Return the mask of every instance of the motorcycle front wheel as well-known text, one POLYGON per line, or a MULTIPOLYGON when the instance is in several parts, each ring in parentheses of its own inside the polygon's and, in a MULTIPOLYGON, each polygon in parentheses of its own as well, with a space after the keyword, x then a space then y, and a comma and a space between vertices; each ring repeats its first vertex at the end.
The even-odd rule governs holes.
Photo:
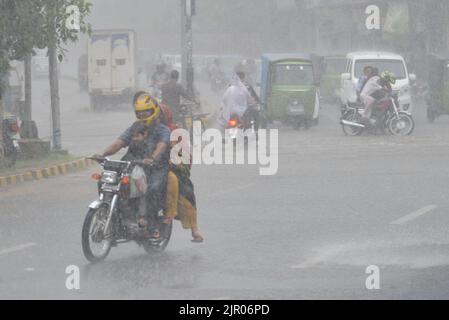
MULTIPOLYGON (((97 209, 89 209, 89 210, 85 218, 82 230, 82 246, 83 252, 87 260, 93 263, 103 261, 108 255, 112 246, 112 238, 110 232, 105 232, 105 227, 108 215, 108 206, 102 206, 97 209)), ((112 223, 111 223, 109 229, 110 231, 112 223)))
POLYGON ((409 114, 402 112, 400 112, 397 117, 395 114, 389 119, 387 123, 388 125, 388 129, 391 134, 395 136, 405 136, 410 135, 413 133, 415 125, 414 122, 413 118, 409 114))

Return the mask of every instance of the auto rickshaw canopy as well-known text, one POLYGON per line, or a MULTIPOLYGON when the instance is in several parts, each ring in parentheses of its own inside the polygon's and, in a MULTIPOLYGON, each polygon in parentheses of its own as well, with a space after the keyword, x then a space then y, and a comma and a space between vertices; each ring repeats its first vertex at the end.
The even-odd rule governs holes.
POLYGON ((288 63, 294 64, 295 63, 301 63, 313 65, 312 55, 307 53, 285 53, 283 54, 277 53, 273 54, 266 54, 262 55, 261 60, 261 73, 262 71, 261 80, 261 91, 260 89, 262 103, 267 103, 267 97, 268 91, 270 84, 270 68, 273 64, 288 63))

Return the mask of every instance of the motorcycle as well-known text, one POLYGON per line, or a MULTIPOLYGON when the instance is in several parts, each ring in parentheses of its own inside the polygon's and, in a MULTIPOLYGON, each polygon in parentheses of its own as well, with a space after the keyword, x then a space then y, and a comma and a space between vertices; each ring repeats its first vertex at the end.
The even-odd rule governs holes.
POLYGON ((387 131, 394 136, 402 136, 411 135, 415 126, 413 118, 408 112, 403 111, 399 111, 399 103, 397 94, 391 95, 379 101, 373 108, 373 113, 369 123, 365 123, 363 120, 363 114, 364 110, 361 105, 345 105, 340 123, 341 123, 343 131, 346 135, 356 136, 362 134, 363 131, 367 130, 375 133, 379 131, 385 134, 387 131))
POLYGON ((156 98, 159 103, 162 101, 162 92, 160 88, 160 86, 154 85, 150 85, 149 88, 149 93, 155 98, 156 98))
POLYGON ((143 170, 144 165, 142 161, 117 161, 106 158, 89 158, 100 163, 103 168, 102 174, 95 173, 91 176, 98 184, 99 199, 91 203, 83 224, 82 233, 82 247, 85 257, 91 262, 98 262, 106 259, 112 247, 124 243, 135 241, 138 245, 143 247, 147 253, 161 252, 168 246, 172 232, 172 224, 162 223, 163 215, 162 211, 158 214, 160 238, 156 239, 152 238, 147 228, 141 228, 137 223, 140 198, 145 195, 146 190, 142 190, 142 179, 146 181, 145 174, 143 170))
POLYGON ((216 93, 220 93, 221 92, 226 88, 227 82, 224 75, 219 75, 211 78, 211 90, 216 93))
POLYGON ((5 167, 9 168, 15 165, 18 155, 20 152, 20 147, 18 141, 20 139, 19 132, 19 127, 17 117, 13 115, 9 115, 11 116, 6 116, 3 120, 2 128, 3 130, 3 141, 0 147, 0 161, 5 167))
MULTIPOLYGON (((238 138, 241 133, 244 137, 245 146, 248 142, 248 135, 255 135, 257 142, 258 138, 258 134, 259 122, 256 116, 240 117, 236 114, 231 114, 231 115, 226 127, 229 137, 235 146, 238 138)), ((253 109, 250 114, 254 112, 258 112, 259 113, 258 109, 253 109)))
POLYGON ((180 105, 178 118, 179 118, 176 124, 178 128, 184 129, 188 131, 192 142, 193 142, 193 135, 201 135, 207 129, 209 113, 196 113, 193 111, 197 111, 201 112, 201 105, 194 103, 187 103, 185 102, 180 105), (201 131, 193 131, 196 129, 198 130, 198 127, 194 126, 194 122, 201 122, 201 131))

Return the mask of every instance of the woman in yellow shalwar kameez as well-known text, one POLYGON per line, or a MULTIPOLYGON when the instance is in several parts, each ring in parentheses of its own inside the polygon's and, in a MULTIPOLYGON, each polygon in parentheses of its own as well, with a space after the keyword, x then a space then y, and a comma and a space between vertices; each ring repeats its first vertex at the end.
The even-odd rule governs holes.
POLYGON ((167 185, 166 208, 165 212, 166 222, 170 222, 174 219, 179 219, 184 229, 191 229, 193 239, 192 242, 200 243, 204 241, 204 239, 199 232, 197 221, 197 215, 196 202, 193 185, 190 179, 190 171, 188 167, 182 164, 178 165, 171 164, 171 169, 168 175, 167 185))

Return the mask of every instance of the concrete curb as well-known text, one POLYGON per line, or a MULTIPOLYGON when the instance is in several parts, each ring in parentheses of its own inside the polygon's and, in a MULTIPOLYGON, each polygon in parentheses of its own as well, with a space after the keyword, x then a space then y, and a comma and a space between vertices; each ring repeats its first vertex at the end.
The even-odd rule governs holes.
POLYGON ((0 188, 30 181, 35 181, 66 174, 85 169, 90 166, 96 163, 95 161, 89 159, 83 158, 75 161, 59 164, 49 167, 40 169, 30 170, 23 173, 4 177, 0 177, 0 188))

